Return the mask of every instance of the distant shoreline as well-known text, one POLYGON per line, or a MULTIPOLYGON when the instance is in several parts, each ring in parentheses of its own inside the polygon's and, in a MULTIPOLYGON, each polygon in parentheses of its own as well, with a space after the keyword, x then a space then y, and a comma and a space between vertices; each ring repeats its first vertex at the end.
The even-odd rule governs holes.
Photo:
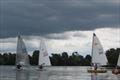
MULTIPOLYGON (((72 55, 68 55, 68 53, 66 52, 64 52, 60 54, 52 53, 51 56, 49 56, 52 66, 90 66, 91 64, 91 59, 92 59, 91 55, 86 55, 85 57, 81 55, 77 52, 73 52, 72 55)), ((120 48, 115 48, 117 49, 112 48, 108 50, 107 49, 106 53, 105 53, 108 60, 109 65, 103 66, 109 68, 114 68, 116 66, 118 59, 118 57, 120 53, 120 48)), ((13 66, 15 65, 16 58, 16 54, 14 53, 15 54, 11 53, 0 53, 0 66, 2 65, 6 66, 4 65, 13 66)), ((39 50, 35 50, 32 55, 29 55, 30 65, 35 66, 39 65, 38 64, 39 50)))

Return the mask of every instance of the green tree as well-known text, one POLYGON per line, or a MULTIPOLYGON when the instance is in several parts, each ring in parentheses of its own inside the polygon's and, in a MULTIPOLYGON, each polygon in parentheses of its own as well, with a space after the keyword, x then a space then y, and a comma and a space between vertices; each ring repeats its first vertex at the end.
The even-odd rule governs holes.
POLYGON ((4 65, 8 65, 9 63, 9 58, 7 53, 4 53, 3 56, 3 61, 4 65))
POLYGON ((84 62, 83 59, 84 61, 84 57, 78 54, 78 52, 73 52, 71 56, 69 58, 69 65, 72 66, 82 66, 84 62))
POLYGON ((8 58, 9 62, 8 60, 8 65, 15 65, 16 58, 16 54, 8 53, 8 58))
POLYGON ((92 57, 90 55, 86 55, 85 59, 84 60, 84 66, 90 66, 91 65, 91 61, 92 57))
POLYGON ((63 66, 67 66, 69 64, 68 60, 69 58, 67 52, 63 52, 61 58, 62 56, 61 61, 62 59, 62 64, 63 66))
POLYGON ((1 65, 5 64, 3 62, 3 57, 1 53, 0 54, 0 65, 1 65))
MULTIPOLYGON (((33 53, 32 58, 30 60, 32 65, 38 65, 39 55, 39 50, 35 50, 33 53)), ((30 58, 30 57, 29 56, 29 58, 30 58)))
POLYGON ((114 66, 116 66, 117 65, 118 57, 120 53, 120 48, 115 49, 113 48, 110 49, 106 51, 106 55, 108 60, 108 64, 114 66))
POLYGON ((60 54, 52 54, 52 56, 50 58, 51 64, 54 66, 61 66, 62 64, 62 58, 60 54))

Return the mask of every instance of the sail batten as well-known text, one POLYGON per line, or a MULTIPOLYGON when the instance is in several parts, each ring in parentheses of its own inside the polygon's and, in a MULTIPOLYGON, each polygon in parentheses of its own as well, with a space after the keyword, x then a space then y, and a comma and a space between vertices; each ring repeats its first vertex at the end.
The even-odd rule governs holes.
POLYGON ((94 32, 93 36, 92 49, 92 63, 96 63, 102 65, 106 65, 107 61, 107 59, 104 52, 103 48, 98 38, 94 32))
POLYGON ((40 48, 39 61, 39 65, 43 65, 44 63, 44 66, 50 66, 51 65, 48 53, 46 47, 45 42, 42 40, 41 39, 40 48))

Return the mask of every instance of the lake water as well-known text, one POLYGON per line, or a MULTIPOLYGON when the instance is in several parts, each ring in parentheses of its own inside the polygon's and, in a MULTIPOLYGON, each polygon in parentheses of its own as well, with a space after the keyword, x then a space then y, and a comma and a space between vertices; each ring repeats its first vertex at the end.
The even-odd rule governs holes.
POLYGON ((15 67, 16 66, 0 66, 0 80, 120 80, 120 75, 114 75, 111 73, 111 69, 110 71, 109 69, 107 73, 103 73, 95 74, 87 73, 87 68, 89 67, 78 67, 80 66, 74 67, 48 67, 43 71, 38 70, 37 67, 32 66, 28 69, 19 71, 17 70, 16 72, 15 67))

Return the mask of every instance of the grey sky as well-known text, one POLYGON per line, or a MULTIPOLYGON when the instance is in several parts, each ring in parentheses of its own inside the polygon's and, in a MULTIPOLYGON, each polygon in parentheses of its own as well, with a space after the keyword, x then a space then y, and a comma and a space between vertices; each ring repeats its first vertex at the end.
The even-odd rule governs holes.
POLYGON ((18 33, 19 33, 23 35, 46 35, 52 33, 59 33, 67 31, 84 30, 93 30, 97 28, 111 27, 112 28, 119 27, 120 23, 119 22, 120 17, 119 12, 119 4, 120 4, 119 0, 33 0, 1 0, 0 3, 1 3, 0 14, 0 37, 14 37, 18 35, 18 33))
POLYGON ((110 48, 115 48, 120 47, 120 37, 119 39, 120 33, 120 1, 118 0, 0 0, 0 51, 3 52, 15 52, 16 50, 17 38, 15 37, 19 35, 17 34, 21 34, 25 43, 27 47, 28 52, 30 53, 36 49, 39 49, 40 41, 41 38, 44 38, 46 43, 47 47, 49 53, 56 52, 61 53, 59 52, 66 51, 71 52, 76 51, 80 52, 80 54, 84 55, 89 54, 91 53, 92 37, 93 32, 95 32, 98 37, 99 38, 104 49, 106 50, 110 48))

